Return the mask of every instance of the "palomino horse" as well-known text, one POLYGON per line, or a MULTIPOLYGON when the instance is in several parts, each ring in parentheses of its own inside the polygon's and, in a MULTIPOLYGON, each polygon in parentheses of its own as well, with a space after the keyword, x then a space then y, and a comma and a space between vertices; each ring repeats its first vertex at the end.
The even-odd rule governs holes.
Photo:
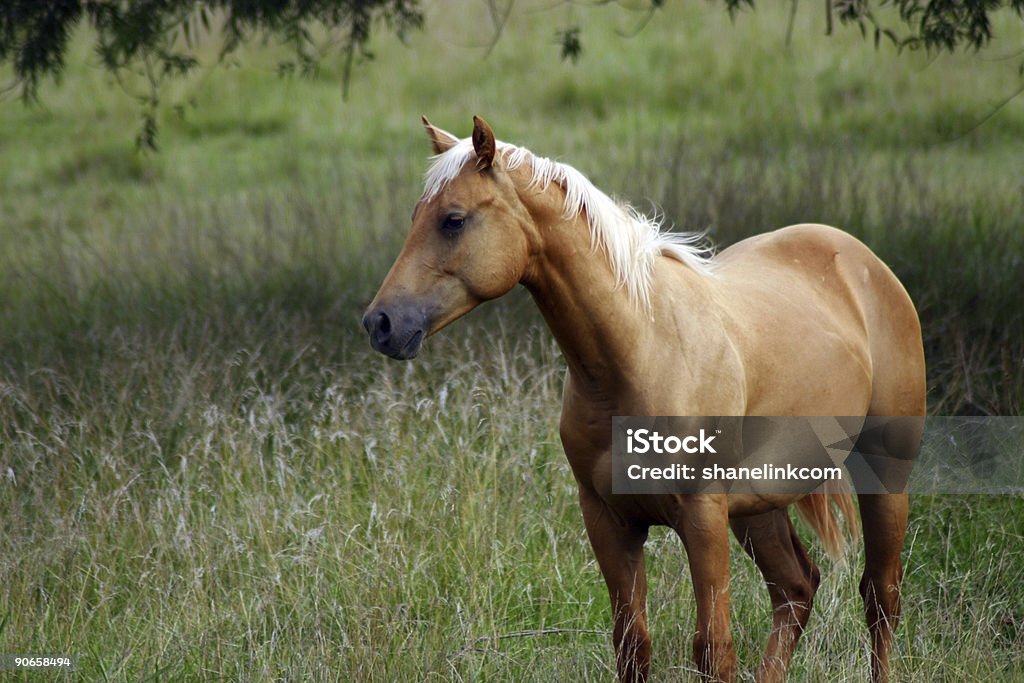
MULTIPOLYGON (((832 503, 849 515, 853 505, 849 493, 762 497, 720 494, 615 496, 611 487, 612 416, 622 415, 762 415, 923 416, 925 408, 925 372, 919 321, 910 298, 890 270, 862 243, 840 230, 819 225, 797 225, 747 239, 709 259, 690 236, 660 232, 658 224, 611 200, 574 169, 498 141, 485 121, 475 117, 472 138, 461 140, 423 120, 436 153, 406 243, 362 321, 376 350, 398 359, 414 358, 423 340, 483 302, 501 296, 520 283, 528 289, 557 340, 568 366, 560 426, 562 444, 576 479, 586 529, 611 597, 618 676, 622 681, 646 681, 650 658, 643 548, 650 525, 670 525, 686 546, 698 610, 692 650, 700 673, 709 680, 733 681, 736 661, 729 625, 729 526, 764 575, 773 605, 773 624, 757 680, 781 681, 807 621, 820 574, 798 537, 786 509, 793 502, 830 547, 842 541, 832 503)), ((908 517, 907 494, 858 495, 867 557, 860 587, 871 637, 871 669, 874 682, 887 680, 893 631, 900 612, 901 554, 908 517)))

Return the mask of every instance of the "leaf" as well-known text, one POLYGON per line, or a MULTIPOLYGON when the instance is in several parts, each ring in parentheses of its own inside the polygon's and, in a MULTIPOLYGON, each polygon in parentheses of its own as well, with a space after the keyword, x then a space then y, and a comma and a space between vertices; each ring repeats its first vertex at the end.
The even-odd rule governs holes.
POLYGON ((136 149, 141 152, 151 151, 152 152, 158 152, 159 150, 157 143, 158 127, 156 119, 156 113, 154 107, 143 112, 141 116, 142 124, 139 132, 136 137, 135 142, 136 149))
POLYGON ((579 27, 572 27, 559 32, 558 35, 561 46, 561 57, 563 61, 570 59, 575 65, 582 53, 582 45, 579 37, 580 33, 579 27))

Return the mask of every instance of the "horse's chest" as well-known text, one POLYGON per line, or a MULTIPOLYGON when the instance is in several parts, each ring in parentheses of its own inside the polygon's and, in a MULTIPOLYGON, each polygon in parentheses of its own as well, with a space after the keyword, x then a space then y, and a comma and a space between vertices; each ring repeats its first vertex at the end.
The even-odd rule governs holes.
POLYGON ((598 493, 606 501, 610 499, 612 491, 611 419, 603 420, 598 423, 569 420, 563 415, 561 430, 562 441, 567 459, 579 484, 598 493))
POLYGON ((580 483, 588 486, 607 502, 612 500, 612 457, 609 449, 596 456, 574 466, 572 457, 569 458, 570 466, 572 466, 577 479, 580 483))
POLYGON ((561 438, 567 459, 580 486, 595 493, 611 507, 621 508, 626 497, 613 495, 612 428, 612 417, 618 415, 635 415, 658 414, 656 404, 640 402, 630 397, 632 392, 584 392, 573 380, 571 373, 567 380, 563 400, 563 408, 560 425, 561 438))

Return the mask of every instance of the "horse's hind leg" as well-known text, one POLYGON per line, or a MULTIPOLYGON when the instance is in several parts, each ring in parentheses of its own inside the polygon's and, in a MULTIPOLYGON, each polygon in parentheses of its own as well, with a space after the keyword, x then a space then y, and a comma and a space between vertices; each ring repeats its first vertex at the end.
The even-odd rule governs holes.
POLYGON ((903 573, 901 556, 908 520, 908 496, 904 494, 861 494, 859 500, 865 543, 865 570, 859 587, 864 601, 866 617, 871 637, 871 659, 872 679, 874 683, 884 683, 888 680, 890 651, 892 644, 893 632, 897 625, 900 613, 900 586, 903 573))
POLYGON ((764 576, 770 594, 773 610, 772 629, 756 679, 760 683, 783 681, 797 643, 809 618, 813 599, 820 581, 820 574, 802 544, 785 509, 757 515, 730 519, 730 526, 746 552, 751 556, 764 576))

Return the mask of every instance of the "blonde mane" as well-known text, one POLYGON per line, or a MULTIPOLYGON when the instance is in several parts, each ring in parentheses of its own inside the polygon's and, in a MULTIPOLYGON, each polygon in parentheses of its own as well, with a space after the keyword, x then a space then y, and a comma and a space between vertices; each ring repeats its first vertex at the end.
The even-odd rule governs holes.
MULTIPOLYGON (((497 151, 509 171, 528 163, 532 173, 529 188, 541 191, 553 182, 565 191, 564 217, 568 219, 585 214, 590 228, 592 247, 605 253, 618 283, 625 288, 631 299, 646 307, 650 304, 652 274, 655 261, 661 255, 673 258, 704 274, 712 274, 711 248, 704 242, 702 233, 678 233, 663 231, 659 217, 645 216, 630 206, 616 201, 595 187, 582 173, 568 165, 534 155, 528 149, 497 141, 497 151)), ((476 155, 471 138, 460 140, 444 153, 434 156, 425 176, 424 200, 429 200, 443 190, 476 155)))

